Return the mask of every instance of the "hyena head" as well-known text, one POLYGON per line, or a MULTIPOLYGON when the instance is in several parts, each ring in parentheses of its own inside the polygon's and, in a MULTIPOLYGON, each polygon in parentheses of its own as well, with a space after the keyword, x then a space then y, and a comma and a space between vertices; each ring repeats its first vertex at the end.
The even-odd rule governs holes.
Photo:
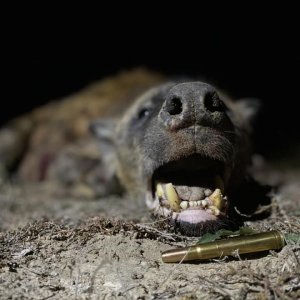
MULTIPOLYGON (((212 85, 199 81, 194 82, 169 82, 151 89, 136 100, 119 122, 110 124, 112 130, 106 131, 112 133, 117 164, 116 171, 119 179, 127 191, 135 191, 142 194, 153 215, 169 218, 180 231, 187 235, 200 235, 206 232, 231 227, 235 224, 231 212, 236 192, 245 180, 251 156, 251 147, 250 138, 251 128, 250 124, 257 107, 257 102, 246 100, 234 102, 220 93, 212 85)), ((99 126, 103 129, 103 125, 100 121, 99 126)))

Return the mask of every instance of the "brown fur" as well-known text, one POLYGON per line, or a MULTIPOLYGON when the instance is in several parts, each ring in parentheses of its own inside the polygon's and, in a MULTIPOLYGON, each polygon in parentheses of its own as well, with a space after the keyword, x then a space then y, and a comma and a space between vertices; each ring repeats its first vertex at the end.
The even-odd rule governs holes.
POLYGON ((123 72, 115 76, 94 83, 80 91, 62 100, 50 103, 12 121, 0 130, 0 170, 6 171, 16 171, 17 177, 22 181, 56 180, 67 187, 67 191, 79 196, 91 196, 107 194, 105 191, 97 193, 99 176, 97 170, 103 165, 96 141, 89 131, 89 124, 94 120, 100 118, 109 119, 115 119, 119 118, 136 97, 149 88, 163 81, 163 76, 159 74, 142 69, 136 69, 131 71, 123 72), (92 164, 89 171, 86 167, 92 164))

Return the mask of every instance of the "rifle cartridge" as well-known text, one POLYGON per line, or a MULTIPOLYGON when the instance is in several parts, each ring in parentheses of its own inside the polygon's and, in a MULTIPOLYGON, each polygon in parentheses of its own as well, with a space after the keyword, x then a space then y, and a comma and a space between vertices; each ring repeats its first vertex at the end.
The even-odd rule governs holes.
POLYGON ((285 240, 283 234, 276 230, 262 233, 233 237, 227 239, 214 241, 187 247, 168 250, 162 253, 162 260, 166 263, 174 263, 176 262, 209 259, 214 258, 221 258, 225 256, 233 256, 237 250, 239 254, 250 253, 271 250, 277 250, 282 248, 285 244, 285 240))

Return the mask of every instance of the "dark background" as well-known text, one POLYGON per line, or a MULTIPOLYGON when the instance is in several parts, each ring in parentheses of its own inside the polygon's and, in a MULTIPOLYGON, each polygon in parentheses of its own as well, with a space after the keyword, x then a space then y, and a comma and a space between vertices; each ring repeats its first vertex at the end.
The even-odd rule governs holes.
POLYGON ((133 67, 142 66, 170 75, 199 76, 225 90, 235 98, 252 97, 261 99, 263 106, 256 124, 256 132, 255 137, 256 151, 268 156, 284 156, 299 143, 299 78, 300 56, 298 41, 300 35, 297 24, 287 24, 280 19, 275 18, 275 23, 270 23, 267 19, 252 15, 248 19, 241 13, 232 26, 227 26, 227 19, 215 23, 216 17, 209 18, 201 25, 195 20, 186 26, 181 26, 182 19, 173 18, 172 22, 166 21, 164 27, 154 26, 157 17, 153 15, 145 20, 135 18, 133 24, 121 23, 113 28, 107 23, 95 23, 89 28, 71 25, 61 30, 50 28, 39 30, 37 22, 31 27, 19 32, 9 50, 9 55, 3 58, 8 66, 8 71, 5 75, 9 80, 9 92, 5 100, 5 109, 0 111, 1 125, 13 118, 53 99, 58 99, 76 91, 91 82, 133 67), (147 23, 151 26, 141 26, 140 21, 147 23))

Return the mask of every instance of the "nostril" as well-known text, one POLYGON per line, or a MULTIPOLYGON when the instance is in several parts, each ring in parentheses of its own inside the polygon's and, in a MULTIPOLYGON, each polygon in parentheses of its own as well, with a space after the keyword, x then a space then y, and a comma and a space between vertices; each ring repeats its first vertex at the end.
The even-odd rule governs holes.
POLYGON ((174 97, 170 99, 169 98, 166 104, 166 111, 171 115, 177 115, 181 113, 182 111, 182 103, 180 98, 178 97, 174 97))
POLYGON ((224 112, 226 108, 224 102, 221 100, 220 99, 217 93, 209 93, 205 95, 204 101, 204 105, 208 111, 209 110, 211 112, 216 112, 216 111, 220 112, 224 112))

